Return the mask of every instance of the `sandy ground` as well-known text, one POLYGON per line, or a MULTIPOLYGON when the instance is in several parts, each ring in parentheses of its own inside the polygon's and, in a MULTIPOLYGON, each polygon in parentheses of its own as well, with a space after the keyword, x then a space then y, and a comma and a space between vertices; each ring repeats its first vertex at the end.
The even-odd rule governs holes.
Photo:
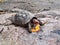
POLYGON ((60 0, 5 0, 5 2, 4 3, 0 3, 0 7, 4 9, 10 9, 14 7, 17 7, 23 9, 28 10, 32 12, 38 12, 45 9, 51 9, 55 10, 56 9, 60 10, 60 0))

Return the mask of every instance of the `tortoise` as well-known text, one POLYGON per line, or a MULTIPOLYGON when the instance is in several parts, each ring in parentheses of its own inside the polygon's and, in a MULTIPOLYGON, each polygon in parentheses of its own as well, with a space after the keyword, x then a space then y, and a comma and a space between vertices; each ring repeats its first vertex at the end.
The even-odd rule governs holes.
MULTIPOLYGON (((34 14, 28 11, 24 10, 21 10, 17 12, 12 21, 15 25, 25 26, 26 27, 27 26, 28 31, 31 32, 30 28, 31 26, 30 25, 31 23, 30 22, 33 18, 36 19, 37 19, 36 15, 35 17, 34 14)), ((16 10, 15 9, 15 11, 16 11, 16 10)))

